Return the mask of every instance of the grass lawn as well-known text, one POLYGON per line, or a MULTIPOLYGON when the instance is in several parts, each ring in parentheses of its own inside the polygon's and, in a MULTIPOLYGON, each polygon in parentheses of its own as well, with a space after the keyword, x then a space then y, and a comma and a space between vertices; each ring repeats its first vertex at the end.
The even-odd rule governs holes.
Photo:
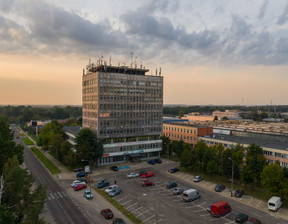
POLYGON ((34 145, 34 144, 29 138, 25 137, 22 138, 22 139, 25 144, 28 145, 34 145))
POLYGON ((52 174, 62 173, 61 172, 61 171, 42 153, 35 147, 32 147, 31 149, 33 152, 38 158, 52 174))
POLYGON ((97 192, 104 198, 113 205, 126 216, 129 220, 135 224, 142 224, 143 222, 130 212, 124 207, 111 197, 105 192, 99 188, 93 187, 93 189, 97 192))

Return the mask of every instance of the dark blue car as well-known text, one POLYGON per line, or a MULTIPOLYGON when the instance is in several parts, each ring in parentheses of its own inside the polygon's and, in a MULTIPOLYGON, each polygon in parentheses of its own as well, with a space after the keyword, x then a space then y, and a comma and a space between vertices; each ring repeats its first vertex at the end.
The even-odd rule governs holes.
POLYGON ((76 178, 86 177, 87 175, 87 173, 86 173, 80 172, 82 173, 78 173, 76 174, 76 178))
POLYGON ((146 163, 153 165, 155 165, 156 161, 155 163, 155 160, 150 160, 146 163))
POLYGON ((101 180, 103 181, 99 182, 97 186, 99 187, 97 188, 105 188, 103 187, 109 186, 110 182, 107 180, 101 180))

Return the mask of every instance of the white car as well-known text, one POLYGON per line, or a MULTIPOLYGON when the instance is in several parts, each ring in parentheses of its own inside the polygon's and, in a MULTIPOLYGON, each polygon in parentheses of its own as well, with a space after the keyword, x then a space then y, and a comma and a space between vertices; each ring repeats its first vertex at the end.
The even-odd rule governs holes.
POLYGON ((141 176, 137 173, 131 173, 127 174, 128 179, 129 178, 133 178, 141 176))
POLYGON ((105 192, 109 194, 109 193, 118 188, 118 186, 116 185, 112 185, 108 187, 105 191, 105 192))
POLYGON ((78 184, 85 184, 87 183, 77 180, 76 180, 72 182, 71 187, 72 187, 78 184))
POLYGON ((199 182, 203 180, 203 177, 199 176, 194 176, 196 177, 192 180, 195 182, 199 182))

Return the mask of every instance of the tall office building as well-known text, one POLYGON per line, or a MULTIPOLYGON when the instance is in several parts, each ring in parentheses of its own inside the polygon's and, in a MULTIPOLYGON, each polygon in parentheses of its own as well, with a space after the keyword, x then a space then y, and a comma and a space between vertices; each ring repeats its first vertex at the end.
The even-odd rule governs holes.
POLYGON ((145 75, 150 70, 143 68, 134 68, 126 66, 115 66, 99 63, 97 64, 89 62, 83 71, 82 84, 82 93, 83 116, 82 126, 94 130, 98 138, 102 141, 104 149, 104 156, 97 162, 100 165, 123 162, 131 160, 155 157, 159 156, 162 149, 162 141, 160 137, 162 133, 163 101, 163 76, 145 75))

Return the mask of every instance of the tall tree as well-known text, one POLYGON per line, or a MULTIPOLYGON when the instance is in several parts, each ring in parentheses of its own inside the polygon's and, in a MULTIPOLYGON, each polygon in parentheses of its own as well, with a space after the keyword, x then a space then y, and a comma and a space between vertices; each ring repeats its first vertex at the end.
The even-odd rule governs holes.
POLYGON ((284 173, 279 164, 275 163, 273 163, 265 166, 261 175, 261 182, 264 187, 273 195, 277 196, 281 196, 283 197, 286 193, 288 189, 288 182, 286 178, 284 178, 284 173))
POLYGON ((24 160, 23 155, 23 150, 24 150, 23 146, 19 145, 16 145, 14 141, 13 142, 14 136, 14 135, 11 129, 9 129, 9 126, 4 116, 0 116, 0 173, 4 172, 3 171, 3 166, 7 159, 12 157, 13 155, 17 155, 18 159, 21 163, 21 165, 24 160))
POLYGON ((75 140, 76 143, 77 157, 80 161, 83 160, 89 161, 89 162, 93 167, 93 165, 97 165, 98 160, 102 157, 104 151, 103 146, 101 142, 97 140, 97 138, 93 131, 88 128, 85 128, 81 129, 77 136, 75 140))
POLYGON ((251 170, 248 166, 245 165, 242 170, 241 173, 241 178, 245 186, 245 190, 247 185, 248 184, 253 182, 253 174, 251 170))

